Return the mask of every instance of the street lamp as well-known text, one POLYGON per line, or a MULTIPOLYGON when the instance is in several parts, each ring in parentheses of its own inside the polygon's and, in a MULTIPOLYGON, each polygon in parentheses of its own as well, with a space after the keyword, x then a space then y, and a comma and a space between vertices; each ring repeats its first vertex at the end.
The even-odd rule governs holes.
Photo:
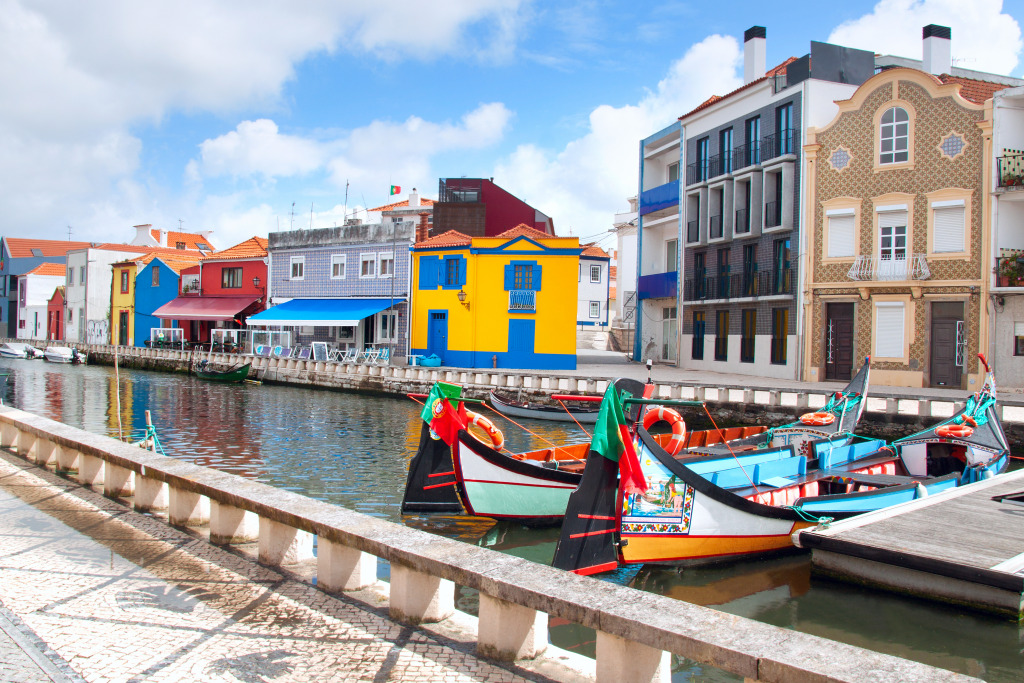
POLYGON ((467 294, 461 287, 457 294, 458 299, 461 304, 468 310, 470 310, 470 303, 466 302, 467 294))

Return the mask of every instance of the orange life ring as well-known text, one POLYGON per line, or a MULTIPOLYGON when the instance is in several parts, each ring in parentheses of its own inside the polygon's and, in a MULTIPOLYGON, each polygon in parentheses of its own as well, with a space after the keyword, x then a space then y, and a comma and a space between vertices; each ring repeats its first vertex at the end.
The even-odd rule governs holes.
POLYGON ((682 417, 677 411, 661 406, 647 410, 643 422, 644 430, 648 429, 659 421, 667 421, 672 429, 672 436, 666 448, 667 452, 673 456, 679 453, 684 448, 686 437, 686 425, 682 417))
POLYGON ((965 438, 971 436, 974 430, 970 425, 951 423, 942 425, 935 429, 936 435, 941 437, 958 438, 965 438))
POLYGON ((490 439, 495 450, 500 450, 504 444, 504 436, 500 429, 495 426, 489 419, 477 413, 467 410, 466 414, 469 419, 469 424, 475 425, 485 432, 490 439))
POLYGON ((832 424, 836 418, 832 413, 826 412, 814 412, 804 414, 800 417, 800 421, 805 425, 822 426, 832 424))

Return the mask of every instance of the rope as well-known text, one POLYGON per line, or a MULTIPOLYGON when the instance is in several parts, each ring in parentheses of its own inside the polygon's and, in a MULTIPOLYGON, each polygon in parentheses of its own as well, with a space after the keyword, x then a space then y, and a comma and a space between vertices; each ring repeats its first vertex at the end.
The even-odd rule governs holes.
POLYGON ((748 475, 729 444, 721 430, 717 425, 713 417, 705 404, 701 404, 710 420, 714 428, 718 433, 723 443, 739 466, 744 475, 748 480, 757 495, 761 493, 749 475, 748 475))
POLYGON ((805 511, 799 506, 778 506, 782 508, 793 510, 802 520, 826 526, 834 520, 834 518, 826 516, 817 517, 805 511))
POLYGON ((590 433, 578 422, 573 414, 569 410, 565 405, 561 399, 558 399, 559 404, 561 405, 581 430, 586 434, 588 438, 592 438, 591 437, 590 433))

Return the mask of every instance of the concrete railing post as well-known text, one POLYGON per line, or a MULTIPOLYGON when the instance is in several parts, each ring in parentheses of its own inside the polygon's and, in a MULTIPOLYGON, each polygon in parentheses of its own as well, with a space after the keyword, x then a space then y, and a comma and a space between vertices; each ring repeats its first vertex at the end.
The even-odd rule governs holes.
POLYGON ((62 446, 58 448, 56 459, 57 463, 56 465, 57 471, 63 473, 77 473, 79 466, 79 452, 78 450, 62 446))
POLYGON ((133 505, 136 510, 143 512, 160 512, 168 510, 168 487, 165 482, 138 474, 135 479, 135 493, 133 505))
POLYGON ((104 460, 98 457, 81 453, 79 457, 79 467, 77 476, 77 480, 82 484, 88 486, 98 486, 103 484, 105 464, 104 460))
POLYGON ((5 423, 0 428, 0 447, 16 452, 20 431, 15 425, 5 423))
POLYGON ((210 503, 208 498, 199 494, 173 486, 169 486, 168 520, 170 524, 180 526, 201 526, 209 522, 210 510, 210 503))
POLYGON ((19 438, 16 452, 30 462, 35 462, 38 448, 38 439, 35 435, 28 432, 22 432, 19 438))
POLYGON ((670 653, 597 630, 596 651, 596 683, 669 683, 671 671, 670 653))
POLYGON ((59 446, 53 442, 48 440, 38 439, 36 447, 35 460, 38 465, 45 468, 56 468, 57 454, 59 446))
POLYGON ((412 624, 438 622, 448 618, 454 613, 454 582, 392 562, 391 567, 390 598, 389 613, 392 618, 400 622, 412 624))
POLYGON ((105 465, 105 473, 103 483, 105 495, 116 498, 133 496, 134 492, 134 471, 108 462, 105 465))
POLYGON ((479 596, 479 611, 477 651, 479 655, 501 661, 510 661, 535 658, 546 649, 548 637, 548 614, 500 599, 481 592, 479 596))
POLYGON ((313 557, 313 535, 308 532, 297 529, 261 516, 259 520, 258 543, 258 559, 260 563, 273 566, 296 563, 313 557))
POLYGON ((317 549, 317 585, 324 590, 331 592, 360 590, 375 583, 377 579, 377 559, 374 555, 319 537, 317 549))
POLYGON ((255 513, 211 499, 210 506, 210 542, 222 545, 255 541, 259 535, 259 518, 255 513))

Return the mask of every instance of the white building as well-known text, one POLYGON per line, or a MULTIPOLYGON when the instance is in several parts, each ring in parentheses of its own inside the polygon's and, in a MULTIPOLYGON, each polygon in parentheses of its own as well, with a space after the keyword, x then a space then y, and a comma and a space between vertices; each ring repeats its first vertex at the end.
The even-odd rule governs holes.
POLYGON ((109 328, 113 271, 111 267, 113 263, 128 259, 153 249, 146 247, 115 244, 105 244, 92 247, 69 251, 67 255, 65 295, 65 341, 98 344, 108 344, 110 339, 109 328))
POLYGON ((18 318, 17 339, 43 340, 47 339, 47 307, 55 289, 64 284, 65 265, 58 263, 44 263, 18 278, 18 297, 17 311, 18 318))
POLYGON ((190 251, 198 251, 204 254, 210 254, 215 250, 210 240, 213 231, 183 232, 154 229, 150 223, 133 226, 136 234, 129 244, 135 246, 157 247, 190 251))
POLYGON ((610 260, 609 254, 594 244, 585 245, 580 256, 579 273, 577 322, 578 326, 594 326, 605 329, 609 322, 610 260))

